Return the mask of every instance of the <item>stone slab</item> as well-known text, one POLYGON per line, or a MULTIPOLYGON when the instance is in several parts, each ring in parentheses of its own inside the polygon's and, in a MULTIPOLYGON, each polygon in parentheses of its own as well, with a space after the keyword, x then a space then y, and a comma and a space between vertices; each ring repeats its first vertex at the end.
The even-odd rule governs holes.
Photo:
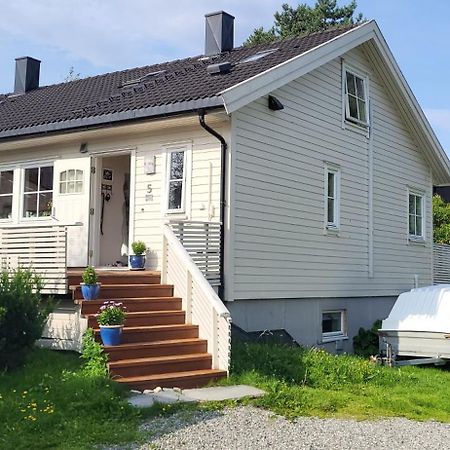
POLYGON ((170 404, 178 402, 192 402, 233 400, 245 397, 258 397, 264 395, 264 391, 247 385, 237 385, 235 386, 221 386, 204 388, 190 389, 186 389, 180 392, 165 388, 158 392, 154 392, 137 394, 134 390, 128 401, 131 405, 140 408, 152 407, 155 403, 170 404))
POLYGON ((265 392, 252 386, 244 385, 236 385, 232 386, 218 386, 205 388, 189 389, 182 390, 183 397, 198 401, 219 401, 240 399, 246 397, 259 397, 265 394, 265 392))

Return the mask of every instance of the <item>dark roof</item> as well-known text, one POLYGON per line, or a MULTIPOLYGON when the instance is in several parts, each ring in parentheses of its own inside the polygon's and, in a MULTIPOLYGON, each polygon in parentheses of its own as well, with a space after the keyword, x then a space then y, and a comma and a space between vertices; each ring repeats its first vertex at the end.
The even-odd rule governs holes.
MULTIPOLYGON (((100 123, 103 116, 110 115, 122 118, 121 112, 146 111, 139 116, 153 116, 157 110, 170 111, 170 105, 182 103, 181 110, 192 110, 194 105, 221 105, 220 92, 324 43, 348 31, 351 27, 330 30, 268 44, 252 46, 243 46, 210 58, 199 56, 106 74, 69 82, 38 88, 21 95, 0 95, 0 138, 34 133, 49 128, 49 124, 59 124, 54 129, 74 128, 81 123, 80 119, 90 119, 89 124, 100 123), (230 73, 210 74, 206 71, 208 65, 229 61, 232 65, 230 73), (256 61, 246 62, 241 61, 259 52, 272 49, 277 49, 256 61), (209 103, 201 101, 209 99, 209 103)), ((136 118, 136 113, 127 118, 136 118)))

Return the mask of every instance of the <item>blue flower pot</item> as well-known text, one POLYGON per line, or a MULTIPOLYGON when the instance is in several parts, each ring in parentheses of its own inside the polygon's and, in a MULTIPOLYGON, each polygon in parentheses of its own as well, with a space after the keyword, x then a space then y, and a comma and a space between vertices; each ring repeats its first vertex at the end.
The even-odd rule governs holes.
POLYGON ((104 346, 111 346, 120 345, 122 338, 122 333, 123 325, 118 325, 104 326, 100 325, 100 336, 104 346))
POLYGON ((98 297, 100 292, 101 284, 99 283, 93 285, 89 285, 84 283, 81 283, 81 291, 84 299, 87 300, 94 300, 98 297))
POLYGON ((129 258, 131 269, 135 269, 135 270, 139 269, 143 269, 145 265, 145 255, 130 255, 129 258))

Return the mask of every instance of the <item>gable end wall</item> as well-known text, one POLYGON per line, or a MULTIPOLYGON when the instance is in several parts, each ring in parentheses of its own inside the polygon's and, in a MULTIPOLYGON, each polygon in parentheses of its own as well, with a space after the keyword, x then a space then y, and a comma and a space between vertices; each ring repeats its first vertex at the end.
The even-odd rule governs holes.
POLYGON ((233 156, 234 174, 233 209, 233 259, 234 299, 249 299, 384 296, 396 295, 413 287, 414 275, 418 275, 420 285, 430 284, 432 279, 432 254, 431 205, 432 183, 430 170, 401 117, 361 46, 344 55, 346 63, 368 74, 370 95, 373 114, 373 254, 371 258, 369 238, 370 222, 369 205, 369 140, 366 134, 342 125, 341 58, 336 59, 272 93, 284 104, 285 110, 274 112, 267 109, 267 98, 262 98, 233 113, 233 156), (339 235, 324 232, 324 167, 326 161, 341 167, 341 225, 339 235), (407 236, 407 187, 418 189, 426 194, 426 245, 408 243, 407 236), (373 263, 373 277, 369 276, 373 263))

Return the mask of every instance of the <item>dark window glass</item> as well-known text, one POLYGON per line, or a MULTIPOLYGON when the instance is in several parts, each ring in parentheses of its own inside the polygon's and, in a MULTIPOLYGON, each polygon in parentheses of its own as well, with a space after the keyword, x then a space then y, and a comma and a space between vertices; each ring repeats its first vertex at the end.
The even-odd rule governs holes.
POLYGON ((48 166, 46 167, 42 167, 25 169, 24 197, 23 212, 23 216, 27 218, 42 217, 47 217, 51 215, 53 190, 53 166, 48 166))
POLYGON ((171 210, 181 209, 182 205, 182 188, 183 186, 181 181, 173 181, 169 183, 169 203, 168 207, 170 211, 171 210))
POLYGON ((12 194, 13 190, 13 172, 12 170, 10 171, 4 171, 0 172, 0 193, 1 195, 6 194, 12 194))
POLYGON ((322 333, 339 333, 343 332, 342 327, 341 312, 327 312, 322 314, 322 333))

